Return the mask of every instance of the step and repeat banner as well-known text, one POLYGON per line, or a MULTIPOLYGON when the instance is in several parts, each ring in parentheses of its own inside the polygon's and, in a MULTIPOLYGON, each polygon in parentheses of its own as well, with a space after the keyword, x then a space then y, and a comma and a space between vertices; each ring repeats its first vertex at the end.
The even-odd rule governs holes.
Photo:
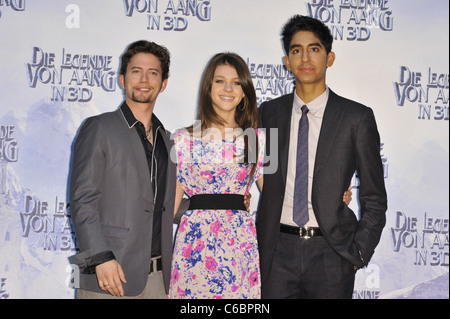
MULTIPOLYGON (((383 162, 389 203, 387 222, 381 241, 369 266, 358 271, 353 299, 402 298, 449 298, 449 2, 444 0, 88 0, 33 1, 29 0, 0 0, 0 211, 0 299, 33 298, 73 298, 78 281, 68 257, 77 252, 77 241, 71 227, 67 190, 73 141, 83 120, 90 116, 117 109, 124 97, 118 82, 119 59, 128 44, 142 38, 167 46, 173 56, 168 88, 158 99, 155 112, 169 130, 191 125, 195 116, 200 79, 207 62, 216 52, 235 51, 247 61, 257 92, 259 103, 290 93, 294 87, 294 78, 284 67, 280 31, 285 22, 296 13, 320 19, 330 27, 334 38, 335 64, 328 70, 327 83, 336 93, 370 106, 374 110, 382 142, 380 152, 383 162)), ((256 188, 252 190, 252 211, 256 214, 258 193, 256 188)), ((355 174, 352 184, 356 199, 359 181, 355 174)), ((358 201, 354 200, 350 206, 355 212, 359 211, 358 201)))

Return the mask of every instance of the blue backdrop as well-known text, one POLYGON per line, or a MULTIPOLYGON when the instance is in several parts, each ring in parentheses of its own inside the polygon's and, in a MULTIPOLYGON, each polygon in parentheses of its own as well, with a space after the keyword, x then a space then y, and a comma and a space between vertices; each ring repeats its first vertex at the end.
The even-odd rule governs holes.
MULTIPOLYGON (((282 26, 293 14, 299 13, 321 19, 331 28, 335 41, 336 63, 328 71, 328 85, 337 93, 372 107, 375 113, 383 145, 381 151, 389 202, 386 227, 371 264, 357 273, 354 298, 449 298, 449 292, 449 51, 449 1, 439 0, 285 0, 281 1, 259 0, 58 0, 44 1, 0 0, 0 73, 3 81, 0 87, 0 298, 73 298, 77 281, 68 257, 76 252, 77 244, 70 226, 70 212, 67 208, 67 187, 72 143, 80 123, 88 116, 116 109, 124 98, 118 80, 119 57, 127 45, 136 40, 147 39, 167 46, 173 55, 168 89, 159 97, 155 112, 170 131, 193 123, 200 78, 207 60, 218 51, 234 51, 247 60, 260 102, 292 92, 294 79, 282 64, 283 52, 279 34, 282 26)), ((258 191, 253 189, 252 211, 256 210, 258 191)), ((356 199, 359 179, 355 176, 352 182, 356 199)), ((350 206, 357 212, 359 203, 355 199, 350 206)))

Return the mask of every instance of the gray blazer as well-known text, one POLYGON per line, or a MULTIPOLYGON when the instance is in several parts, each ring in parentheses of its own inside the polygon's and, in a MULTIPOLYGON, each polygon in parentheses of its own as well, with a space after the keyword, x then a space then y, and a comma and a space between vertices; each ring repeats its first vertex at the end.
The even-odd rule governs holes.
MULTIPOLYGON (((105 251, 112 251, 124 271, 127 282, 124 286, 124 295, 135 296, 141 293, 145 287, 147 280, 151 255, 153 222, 154 198, 146 156, 139 135, 134 127, 129 128, 120 108, 117 111, 106 113, 87 119, 81 128, 74 147, 70 187, 70 203, 71 215, 80 251, 73 259, 80 269, 80 288, 97 292, 103 292, 98 285, 96 275, 84 271, 92 262, 92 256, 105 251)), ((165 288, 168 293, 170 279, 173 233, 173 216, 176 179, 176 164, 169 160, 167 171, 167 179, 165 197, 162 215, 162 263, 165 288)), ((163 130, 164 142, 170 158, 170 153, 173 143, 170 139, 170 133, 163 130)))

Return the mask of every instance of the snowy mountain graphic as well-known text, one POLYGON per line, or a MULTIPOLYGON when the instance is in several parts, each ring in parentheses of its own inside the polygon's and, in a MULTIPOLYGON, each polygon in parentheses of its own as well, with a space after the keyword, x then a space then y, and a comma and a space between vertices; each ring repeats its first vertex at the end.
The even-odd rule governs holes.
POLYGON ((449 299, 449 274, 448 272, 443 275, 429 281, 424 282, 416 284, 406 288, 397 290, 389 293, 379 298, 382 299, 449 299))
POLYGON ((74 253, 71 231, 67 229, 68 220, 64 213, 56 214, 54 200, 58 197, 62 202, 66 202, 67 183, 70 165, 72 143, 79 127, 85 118, 99 113, 95 105, 86 103, 82 104, 57 102, 52 104, 42 101, 31 106, 24 116, 18 117, 11 112, 0 119, 1 126, 14 126, 14 137, 18 145, 19 153, 17 162, 7 162, 1 159, 0 198, 0 276, 2 287, 1 298, 73 298, 74 290, 68 287, 67 280, 72 272, 67 258, 74 253), (45 210, 40 205, 45 202, 50 207, 45 210))

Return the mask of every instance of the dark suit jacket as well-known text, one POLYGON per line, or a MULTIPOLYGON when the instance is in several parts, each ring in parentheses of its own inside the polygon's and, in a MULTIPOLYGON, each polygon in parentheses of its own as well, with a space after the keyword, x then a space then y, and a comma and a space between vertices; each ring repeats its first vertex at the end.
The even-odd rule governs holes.
MULTIPOLYGON (((329 99, 325 111, 317 149, 312 188, 312 205, 320 228, 331 247, 347 261, 361 268, 369 262, 379 241, 385 222, 385 213, 387 209, 387 198, 384 183, 384 176, 380 153, 380 139, 373 112, 370 108, 339 96, 330 90, 329 99), (360 221, 342 200, 342 196, 349 186, 355 169, 360 180, 359 197, 361 211, 360 221)), ((285 191, 289 145, 289 135, 294 95, 290 94, 262 104, 260 108, 260 127, 266 128, 267 144, 267 154, 278 153, 278 168, 274 174, 264 174, 264 183, 257 218, 257 231, 260 255, 262 281, 264 282, 270 269, 279 231, 281 214, 285 191), (278 145, 270 145, 271 128, 278 128, 278 145)))
MULTIPOLYGON (((147 161, 144 149, 136 128, 130 128, 121 109, 89 118, 83 125, 75 142, 70 187, 70 203, 72 220, 81 252, 72 258, 81 269, 80 287, 87 290, 102 292, 98 286, 96 275, 82 272, 90 264, 94 255, 111 250, 123 269, 127 282, 124 286, 124 295, 135 296, 141 293, 146 286, 151 256, 153 222, 154 198, 147 161)), ((162 216, 162 262, 165 287, 168 293, 170 278, 172 248, 174 199, 176 180, 176 164, 169 160, 167 168, 167 181, 162 216)), ((168 132, 163 131, 162 135, 169 157, 173 143, 168 132)))

